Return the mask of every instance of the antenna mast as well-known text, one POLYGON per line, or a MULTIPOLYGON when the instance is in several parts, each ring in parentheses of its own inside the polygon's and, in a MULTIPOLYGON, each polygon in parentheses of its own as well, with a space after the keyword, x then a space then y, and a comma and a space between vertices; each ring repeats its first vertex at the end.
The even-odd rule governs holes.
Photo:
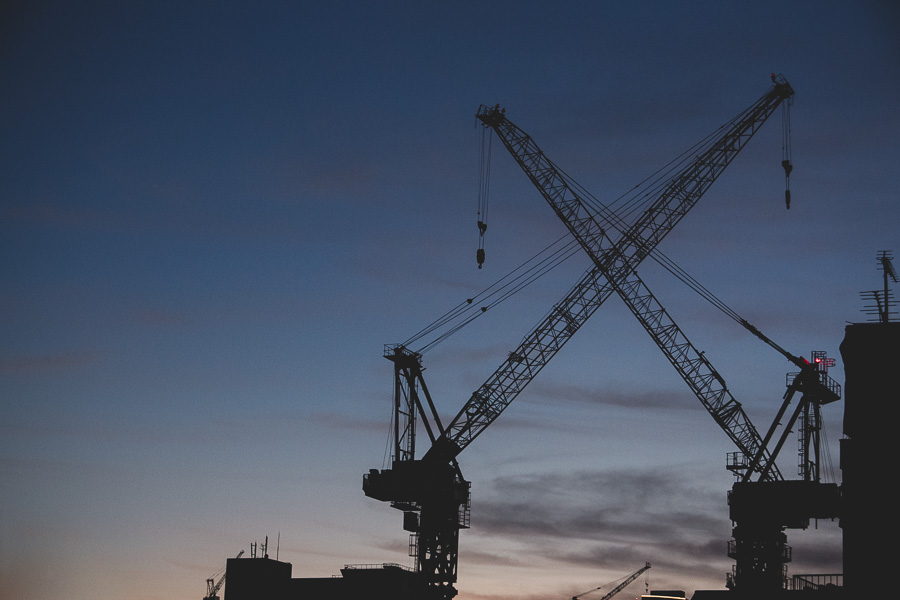
POLYGON ((861 292, 863 299, 874 303, 864 306, 863 312, 876 317, 870 321, 885 323, 890 322, 892 312, 891 308, 896 305, 889 287, 889 280, 898 284, 898 275, 892 263, 893 257, 890 251, 880 251, 877 258, 883 277, 883 289, 861 292))

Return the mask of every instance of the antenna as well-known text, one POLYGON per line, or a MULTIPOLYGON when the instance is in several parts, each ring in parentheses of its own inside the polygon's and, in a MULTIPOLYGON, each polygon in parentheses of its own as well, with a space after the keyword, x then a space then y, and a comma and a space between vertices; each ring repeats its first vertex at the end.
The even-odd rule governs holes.
POLYGON ((885 304, 885 310, 883 322, 889 322, 889 312, 890 298, 888 284, 888 277, 895 283, 898 283, 898 276, 893 266, 892 261, 893 257, 889 251, 880 251, 878 258, 883 275, 883 281, 885 304))
POLYGON ((891 310, 896 304, 889 287, 889 280, 898 284, 898 275, 892 263, 893 257, 889 251, 880 251, 877 257, 879 268, 883 276, 883 289, 861 292, 862 298, 871 303, 864 306, 863 312, 875 317, 868 320, 883 323, 889 323, 892 311, 896 315, 896 311, 891 310))

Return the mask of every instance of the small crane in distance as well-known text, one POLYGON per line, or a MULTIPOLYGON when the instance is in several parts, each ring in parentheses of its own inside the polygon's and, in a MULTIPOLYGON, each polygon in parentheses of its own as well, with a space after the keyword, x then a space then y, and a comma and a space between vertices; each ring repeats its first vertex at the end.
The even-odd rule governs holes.
MULTIPOLYGON (((207 579, 207 594, 202 600, 219 600, 218 593, 225 581, 225 570, 221 571, 221 576, 216 579, 218 573, 211 578, 207 579)), ((236 558, 240 558, 244 553, 243 549, 237 554, 236 558)))
MULTIPOLYGON (((598 600, 608 600, 612 598, 635 580, 643 573, 651 568, 651 565, 648 561, 644 566, 628 576, 619 584, 598 600)), ((601 586, 572 597, 572 600, 579 600, 583 597, 606 586, 601 586)))

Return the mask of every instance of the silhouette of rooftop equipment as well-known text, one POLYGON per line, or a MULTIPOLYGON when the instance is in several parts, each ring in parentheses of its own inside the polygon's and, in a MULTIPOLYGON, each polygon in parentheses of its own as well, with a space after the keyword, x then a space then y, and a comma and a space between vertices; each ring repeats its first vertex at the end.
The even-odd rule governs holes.
POLYGON ((896 305, 892 292, 889 287, 889 282, 898 283, 898 276, 892 262, 893 256, 889 251, 881 251, 877 258, 880 269, 883 275, 883 289, 860 292, 861 297, 870 304, 865 305, 864 312, 873 317, 870 321, 885 323, 891 321, 891 315, 896 313, 893 309, 896 305))

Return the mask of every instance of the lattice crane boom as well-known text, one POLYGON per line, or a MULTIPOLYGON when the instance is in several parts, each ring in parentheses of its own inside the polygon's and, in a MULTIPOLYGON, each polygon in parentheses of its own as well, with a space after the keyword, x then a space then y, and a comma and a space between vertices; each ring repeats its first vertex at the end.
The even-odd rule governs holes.
MULTIPOLYGON (((207 579, 207 594, 203 600, 218 600, 218 594, 225 581, 226 575, 224 572, 217 580, 215 577, 207 579)), ((236 558, 240 558, 244 553, 243 549, 237 554, 236 558)))
MULTIPOLYGON (((651 568, 651 565, 648 561, 644 566, 628 576, 619 584, 607 593, 597 600, 609 600, 620 592, 629 585, 642 574, 651 568)), ((577 600, 589 594, 602 588, 602 586, 572 597, 572 600, 577 600)))
MULTIPOLYGON (((634 270, 615 287, 617 291, 626 304, 714 420, 733 442, 743 456, 748 458, 760 455, 768 466, 764 479, 779 480, 783 478, 775 463, 771 460, 760 435, 741 406, 728 389, 724 380, 705 355, 698 350, 674 321, 634 270)), ((743 461, 730 465, 736 470, 746 470, 743 461)))
MULTIPOLYGON (((499 108, 480 107, 477 116, 485 125, 492 128, 516 161, 593 260, 595 264, 544 320, 525 337, 520 345, 473 395, 447 427, 446 434, 437 439, 425 457, 446 460, 456 456, 504 410, 598 307, 689 211, 778 106, 793 95, 793 89, 780 77, 762 97, 732 121, 730 126, 684 169, 670 180, 651 205, 633 225, 625 230, 614 243, 609 236, 608 222, 592 211, 565 174, 546 156, 529 135, 513 124, 499 108)), ((734 411, 735 406, 727 406, 723 412, 734 411)), ((744 435, 734 432, 739 440, 744 435)), ((728 426, 729 418, 721 422, 728 426)))

